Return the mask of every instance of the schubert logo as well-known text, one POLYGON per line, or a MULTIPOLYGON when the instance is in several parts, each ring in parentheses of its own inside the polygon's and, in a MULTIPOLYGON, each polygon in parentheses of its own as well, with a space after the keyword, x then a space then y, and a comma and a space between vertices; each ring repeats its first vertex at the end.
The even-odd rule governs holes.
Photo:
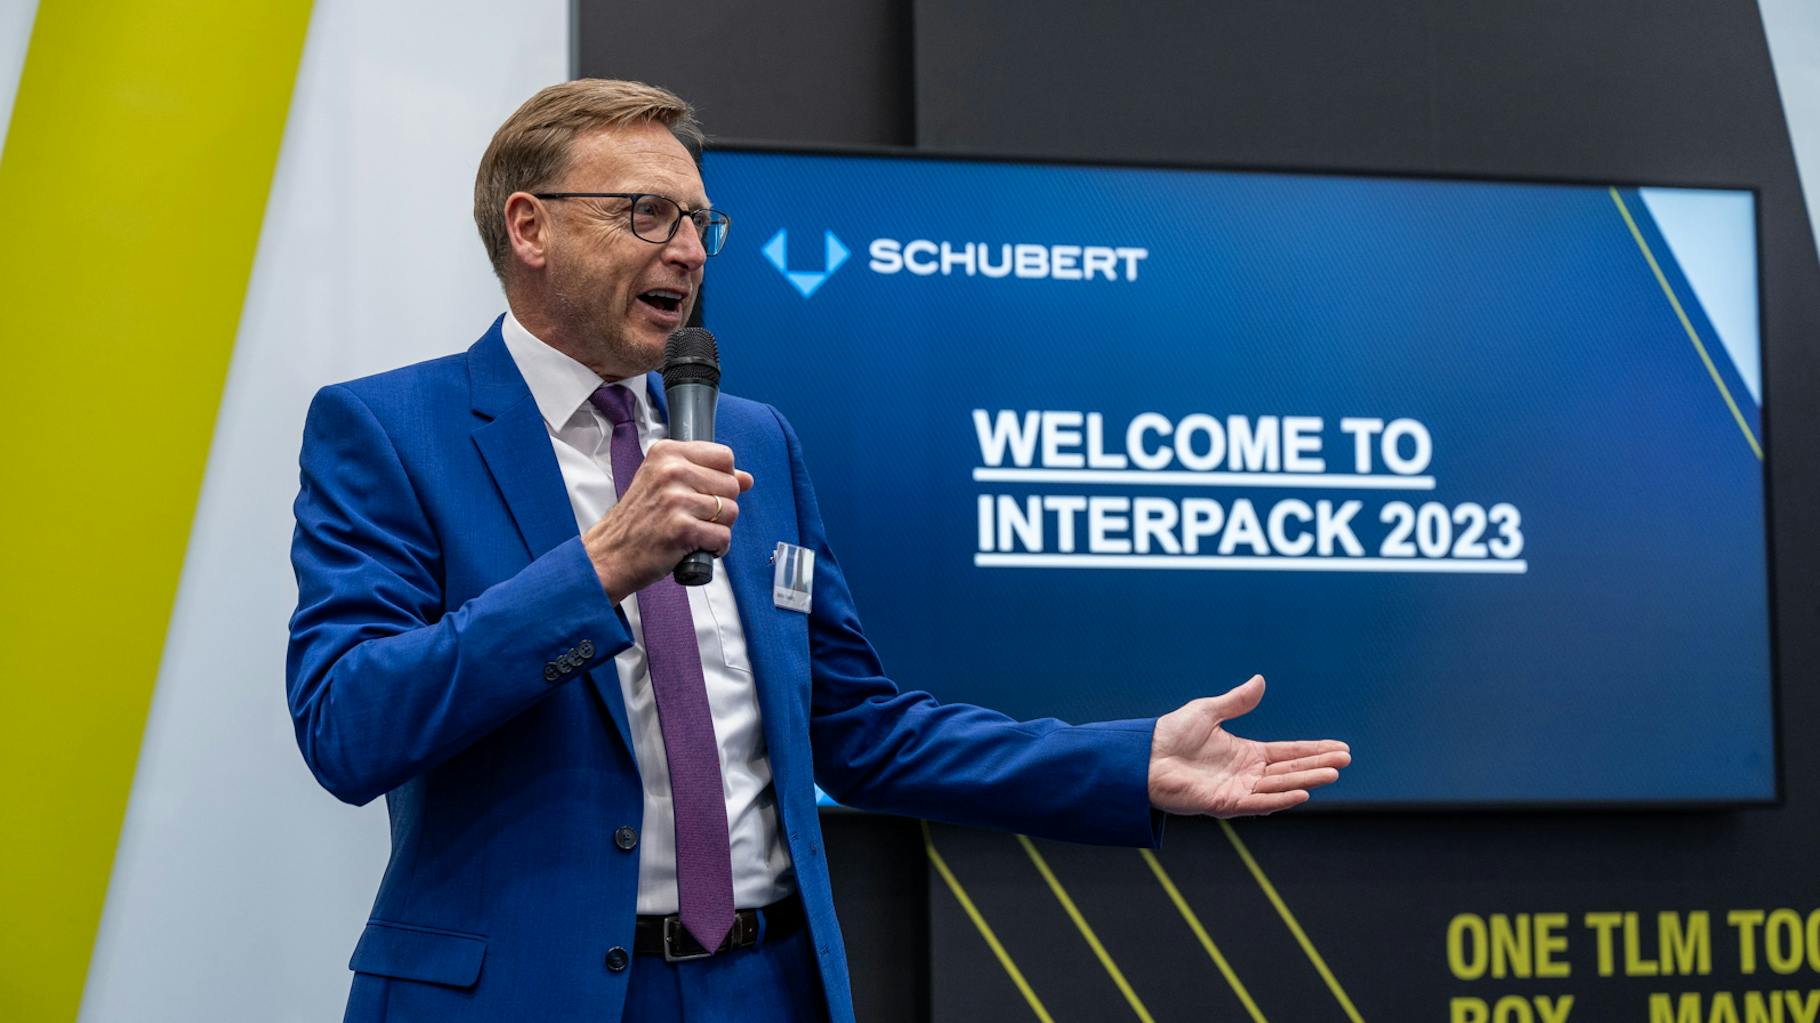
MULTIPOLYGON (((867 248, 869 270, 880 275, 951 276, 1089 281, 1137 281, 1141 263, 1149 257, 1149 251, 1143 247, 1071 244, 986 243, 875 238, 867 248)), ((823 230, 823 267, 819 270, 792 270, 788 262, 788 230, 780 228, 761 249, 769 262, 807 299, 850 258, 851 250, 831 231, 823 230)))
POLYGON ((1009 276, 1026 279, 1137 281, 1140 262, 1148 258, 1149 250, 1139 247, 1071 244, 1002 244, 937 242, 925 239, 907 241, 880 237, 869 245, 870 268, 878 274, 895 274, 905 270, 916 276, 957 275, 1002 278, 1009 276))
POLYGON ((850 251, 830 230, 824 230, 824 267, 819 271, 792 271, 788 265, 788 230, 780 228, 763 247, 763 252, 770 263, 791 282, 804 298, 809 298, 849 257, 850 251))

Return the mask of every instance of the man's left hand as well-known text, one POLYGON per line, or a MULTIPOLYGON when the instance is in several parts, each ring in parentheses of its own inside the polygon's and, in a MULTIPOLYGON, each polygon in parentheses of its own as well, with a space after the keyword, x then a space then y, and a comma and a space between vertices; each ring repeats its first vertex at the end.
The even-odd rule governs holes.
POLYGON ((1157 720, 1147 781, 1151 803, 1157 809, 1180 815, 1208 815, 1222 818, 1266 814, 1296 806, 1310 799, 1310 790, 1333 783, 1351 759, 1348 744, 1335 740, 1260 742, 1235 736, 1223 729, 1224 722, 1249 712, 1259 704, 1266 686, 1262 676, 1255 676, 1221 696, 1194 700, 1157 720))

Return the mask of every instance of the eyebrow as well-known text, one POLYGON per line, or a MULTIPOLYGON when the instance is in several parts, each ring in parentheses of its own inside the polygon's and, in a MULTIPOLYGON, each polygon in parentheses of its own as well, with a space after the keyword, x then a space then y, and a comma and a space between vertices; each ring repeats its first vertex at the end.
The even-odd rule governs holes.
POLYGON ((712 201, 704 201, 700 206, 689 206, 682 200, 666 192, 649 189, 630 189, 629 192, 644 195, 652 195, 664 198, 676 204, 687 212, 699 209, 712 208, 712 201))
POLYGON ((585 192, 577 191, 567 193, 580 196, 585 195, 599 197, 614 196, 616 201, 630 202, 632 196, 641 195, 648 195, 663 198, 677 205, 685 215, 703 209, 714 209, 712 202, 708 201, 698 206, 689 206, 667 193, 649 190, 633 190, 612 193, 600 192, 585 192))

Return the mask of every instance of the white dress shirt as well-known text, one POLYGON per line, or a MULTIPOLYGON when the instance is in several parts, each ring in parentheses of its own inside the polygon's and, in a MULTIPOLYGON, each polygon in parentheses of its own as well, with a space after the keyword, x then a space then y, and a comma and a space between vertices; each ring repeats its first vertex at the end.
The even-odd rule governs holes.
MULTIPOLYGON (((771 775, 750 662, 734 596, 725 572, 717 570, 708 585, 687 588, 719 754, 729 829, 735 906, 761 908, 793 892, 792 864, 780 832, 771 775)), ((610 453, 611 424, 586 399, 604 382, 594 371, 536 338, 508 311, 501 326, 504 342, 525 380, 545 422, 579 529, 584 532, 617 503, 610 453)), ((635 645, 615 657, 643 789, 644 814, 640 837, 638 914, 667 915, 678 912, 673 804, 665 750, 649 674, 636 595, 621 602, 635 645)), ((616 382, 634 393, 640 447, 646 451, 668 433, 646 395, 646 378, 642 375, 616 382)))

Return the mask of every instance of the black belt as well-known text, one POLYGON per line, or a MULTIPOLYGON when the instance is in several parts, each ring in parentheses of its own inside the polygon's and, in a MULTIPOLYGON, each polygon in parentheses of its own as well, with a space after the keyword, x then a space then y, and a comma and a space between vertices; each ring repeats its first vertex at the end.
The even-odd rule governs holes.
POLYGON ((678 916, 638 916, 635 927, 634 950, 638 955, 661 956, 671 962, 702 958, 738 948, 752 948, 762 939, 767 942, 783 939, 795 933, 805 923, 805 912, 799 895, 794 894, 767 907, 737 911, 730 933, 717 949, 708 951, 682 926, 678 916))

